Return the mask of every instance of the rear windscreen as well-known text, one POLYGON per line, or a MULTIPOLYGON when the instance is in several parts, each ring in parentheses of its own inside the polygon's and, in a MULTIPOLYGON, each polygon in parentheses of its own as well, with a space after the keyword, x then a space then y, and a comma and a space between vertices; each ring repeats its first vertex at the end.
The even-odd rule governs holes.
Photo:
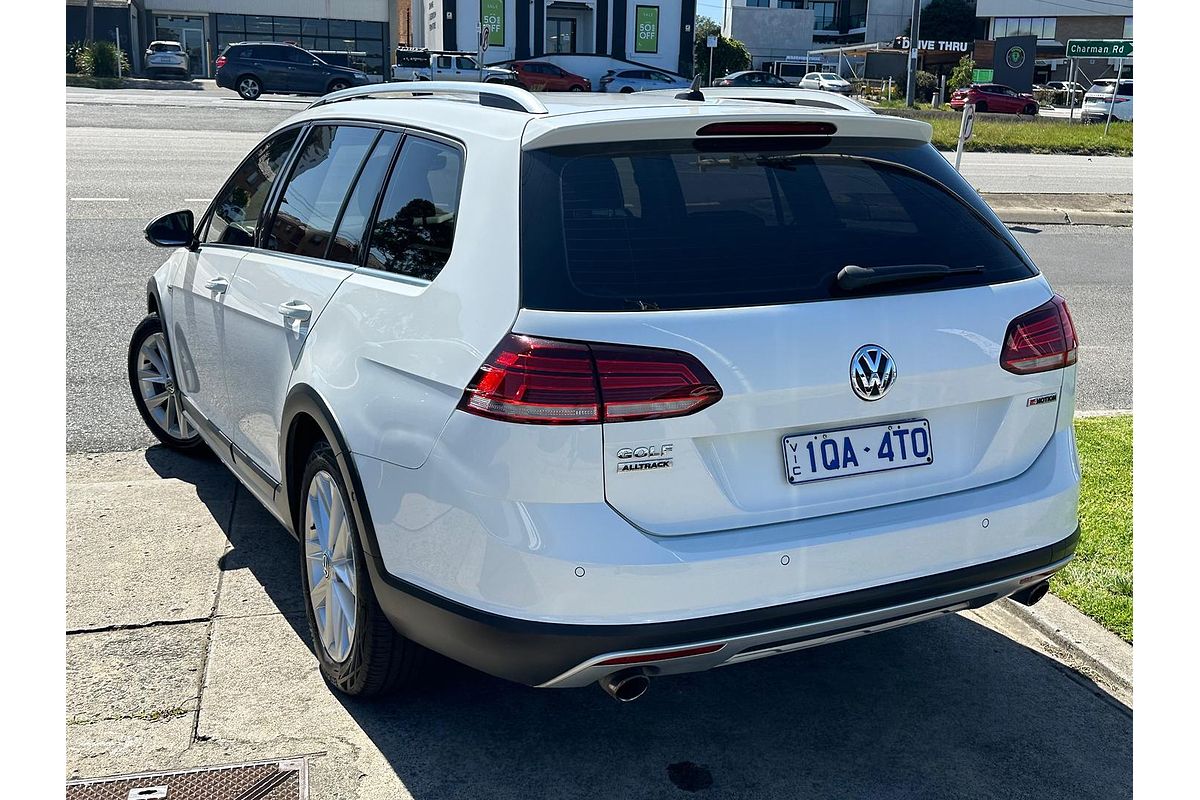
POLYGON ((522 303, 529 309, 597 311, 709 308, 801 302, 859 296, 960 288, 1021 279, 1038 274, 1007 231, 941 155, 929 145, 858 143, 853 140, 823 139, 805 144, 780 140, 727 139, 560 147, 524 152, 522 190, 522 303), (877 267, 934 263, 973 271, 929 281, 882 284, 847 294, 835 280, 843 266, 877 267))

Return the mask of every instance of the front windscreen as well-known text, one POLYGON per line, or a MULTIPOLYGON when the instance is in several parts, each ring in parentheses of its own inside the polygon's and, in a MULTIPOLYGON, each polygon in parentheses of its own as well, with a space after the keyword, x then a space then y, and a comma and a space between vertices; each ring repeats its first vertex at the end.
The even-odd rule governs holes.
POLYGON ((931 146, 901 143, 887 145, 822 138, 815 141, 738 139, 623 143, 552 148, 525 152, 523 161, 521 261, 523 305, 534 309, 607 311, 706 308, 803 302, 850 296, 837 285, 837 274, 844 266, 877 267, 938 264, 965 271, 932 281, 888 283, 857 291, 853 296, 961 288, 1021 279, 1037 274, 1012 238, 976 194, 931 146))

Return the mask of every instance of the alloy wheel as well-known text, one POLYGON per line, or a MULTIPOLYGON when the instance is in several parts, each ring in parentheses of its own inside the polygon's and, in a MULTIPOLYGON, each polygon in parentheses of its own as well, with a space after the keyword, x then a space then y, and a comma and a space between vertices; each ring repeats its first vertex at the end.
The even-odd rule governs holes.
POLYGON ((347 506, 340 490, 329 471, 321 470, 314 474, 308 488, 305 515, 305 572, 309 597, 313 609, 320 644, 329 658, 338 663, 344 662, 348 657, 354 642, 356 624, 358 584, 356 563, 347 506))
POLYGON ((256 80, 245 78, 239 82, 239 93, 245 97, 251 99, 256 98, 260 92, 260 87, 256 80))
POLYGON ((162 431, 176 439, 184 440, 191 439, 196 433, 183 408, 171 367, 166 338, 160 331, 147 336, 138 350, 137 369, 138 384, 142 399, 150 416, 162 431))

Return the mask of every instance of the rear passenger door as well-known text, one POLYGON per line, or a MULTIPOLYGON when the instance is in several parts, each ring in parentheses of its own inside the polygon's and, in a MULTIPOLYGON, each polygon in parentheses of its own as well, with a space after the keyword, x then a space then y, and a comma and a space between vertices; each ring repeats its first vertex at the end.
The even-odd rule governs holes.
POLYGON ((265 89, 276 92, 291 92, 296 91, 292 84, 291 64, 288 59, 290 48, 279 45, 256 45, 253 49, 255 57, 256 69, 259 73, 265 89))
POLYGON ((295 156, 286 181, 276 198, 274 212, 260 231, 258 247, 245 256, 233 277, 226 301, 226 383, 229 393, 230 440, 259 471, 276 483, 280 480, 279 441, 283 405, 293 369, 307 338, 336 289, 358 267, 366 224, 400 138, 397 132, 350 124, 321 124, 310 126, 295 156))

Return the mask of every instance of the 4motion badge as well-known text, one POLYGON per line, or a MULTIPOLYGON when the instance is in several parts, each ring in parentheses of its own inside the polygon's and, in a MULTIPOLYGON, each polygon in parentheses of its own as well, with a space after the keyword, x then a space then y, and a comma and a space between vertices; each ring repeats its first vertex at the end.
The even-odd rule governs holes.
POLYGON ((617 472, 622 473, 654 470, 671 468, 673 460, 671 456, 673 449, 673 445, 669 443, 658 445, 619 448, 616 455, 618 460, 617 472))

